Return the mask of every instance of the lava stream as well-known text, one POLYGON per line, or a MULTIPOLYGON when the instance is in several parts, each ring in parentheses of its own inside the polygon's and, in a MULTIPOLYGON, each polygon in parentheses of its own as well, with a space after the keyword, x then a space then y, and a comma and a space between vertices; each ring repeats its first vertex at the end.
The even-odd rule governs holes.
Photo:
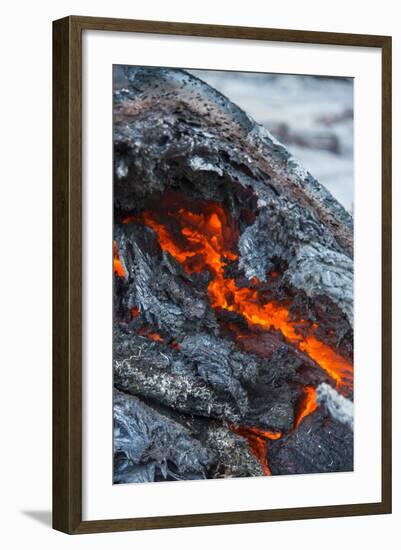
POLYGON ((298 408, 298 413, 295 420, 294 425, 294 429, 299 426, 299 425, 305 417, 313 413, 318 407, 316 395, 316 389, 311 386, 305 386, 303 395, 300 401, 298 408))
POLYGON ((266 476, 272 476, 271 471, 267 461, 267 440, 275 440, 280 438, 282 434, 278 431, 274 431, 262 430, 255 427, 239 426, 232 425, 230 430, 245 438, 248 442, 249 447, 251 451, 261 464, 261 465, 266 476))
MULTIPOLYGON (((146 211, 137 217, 129 217, 123 222, 138 221, 155 230, 161 248, 169 253, 182 264, 185 270, 190 274, 208 269, 212 276, 208 288, 209 299, 213 308, 220 308, 241 314, 247 321, 250 328, 261 327, 266 330, 274 329, 281 332, 286 340, 308 355, 316 363, 334 380, 338 389, 352 389, 353 371, 352 364, 334 350, 314 336, 310 323, 302 319, 297 321, 290 319, 288 304, 271 301, 263 304, 263 295, 255 288, 239 287, 234 279, 225 277, 224 270, 228 260, 235 260, 239 257, 233 250, 237 242, 238 236, 236 230, 221 206, 209 201, 201 211, 194 212, 184 208, 165 209, 163 213, 146 211), (169 223, 170 231, 162 220, 169 223)), ((258 284, 256 276, 253 283, 258 284)))
POLYGON ((114 273, 121 277, 125 278, 126 276, 125 270, 123 266, 119 257, 117 245, 116 241, 114 240, 113 246, 114 258, 114 273))

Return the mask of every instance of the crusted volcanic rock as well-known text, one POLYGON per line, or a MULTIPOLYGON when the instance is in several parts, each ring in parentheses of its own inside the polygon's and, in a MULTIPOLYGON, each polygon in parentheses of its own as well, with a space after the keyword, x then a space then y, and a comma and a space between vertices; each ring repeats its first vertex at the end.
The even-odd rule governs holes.
POLYGON ((204 478, 211 460, 206 449, 201 446, 184 427, 158 413, 135 398, 127 396, 119 392, 114 392, 114 436, 115 460, 115 482, 153 481, 157 475, 167 478, 168 475, 172 475, 172 468, 181 474, 183 479, 204 478))
POLYGON ((301 473, 323 473, 353 470, 353 433, 348 426, 327 415, 325 410, 319 410, 306 417, 296 430, 279 440, 271 443, 268 452, 269 465, 273 475, 285 475, 301 473))
POLYGON ((115 275, 114 288, 115 482, 129 482, 250 476, 272 474, 342 471, 352 469, 352 415, 353 305, 353 247, 352 218, 324 187, 308 174, 271 134, 225 97, 201 81, 182 70, 127 67, 128 86, 114 93, 114 209, 115 275), (320 388, 310 412, 297 424, 306 388, 320 388))
POLYGON ((293 408, 298 392, 292 389, 284 382, 278 385, 264 381, 264 369, 269 367, 255 356, 236 351, 234 345, 229 341, 205 335, 185 336, 178 349, 172 349, 170 345, 133 334, 128 328, 120 328, 115 334, 115 343, 114 385, 118 390, 150 400, 169 407, 174 411, 229 422, 250 424, 261 428, 290 429, 294 421, 293 408))
POLYGON ((225 477, 229 476, 242 477, 263 475, 263 470, 257 460, 250 451, 244 439, 234 434, 227 428, 211 422, 200 427, 181 423, 182 418, 172 418, 168 411, 159 412, 137 398, 115 391, 114 396, 114 483, 120 483, 201 479, 209 477, 225 477))

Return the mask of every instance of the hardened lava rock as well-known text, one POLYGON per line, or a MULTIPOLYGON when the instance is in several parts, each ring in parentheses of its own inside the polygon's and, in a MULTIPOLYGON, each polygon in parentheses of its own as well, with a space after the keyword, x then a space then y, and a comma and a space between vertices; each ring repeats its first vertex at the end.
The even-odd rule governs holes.
POLYGON ((342 386, 306 352, 324 342, 326 359, 332 352, 352 365, 353 349, 353 218, 319 182, 303 169, 288 151, 266 130, 224 96, 184 70, 126 67, 126 85, 114 92, 114 241, 120 269, 114 280, 114 479, 115 483, 201 479, 263 475, 267 473, 266 459, 273 475, 353 470, 352 383, 342 386), (143 212, 157 212, 168 221, 171 213, 193 204, 193 215, 212 203, 224 210, 232 257, 221 257, 225 267, 217 276, 209 269, 187 269, 179 255, 160 242, 165 230, 173 242, 196 261, 196 251, 186 249, 187 241, 174 225, 158 230, 144 223, 143 212), (225 280, 235 281, 237 295, 255 295, 287 308, 290 331, 254 326, 237 308, 216 306, 211 299, 210 286, 214 281, 223 284, 225 280), (315 409, 297 425, 307 388, 318 388, 315 409), (302 347, 294 334, 308 344, 302 347))

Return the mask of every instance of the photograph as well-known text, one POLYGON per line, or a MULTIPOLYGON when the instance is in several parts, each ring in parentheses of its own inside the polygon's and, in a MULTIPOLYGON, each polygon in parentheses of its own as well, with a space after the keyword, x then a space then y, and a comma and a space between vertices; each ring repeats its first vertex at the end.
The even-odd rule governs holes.
POLYGON ((113 484, 351 472, 354 468, 353 276, 354 132, 353 79, 348 77, 261 73, 144 66, 113 65, 113 219, 113 234, 110 247, 113 275, 113 387, 113 484))

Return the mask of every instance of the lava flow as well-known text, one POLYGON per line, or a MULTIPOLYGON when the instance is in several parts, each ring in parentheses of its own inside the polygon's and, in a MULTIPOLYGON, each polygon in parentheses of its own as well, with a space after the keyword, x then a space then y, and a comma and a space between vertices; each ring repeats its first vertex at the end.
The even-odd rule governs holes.
MULTIPOLYGON (((287 341, 306 354, 334 380, 339 390, 352 388, 353 371, 352 364, 327 345, 315 337, 314 331, 318 326, 302 319, 293 320, 290 316, 288 303, 263 300, 263 293, 258 289, 260 282, 255 276, 252 280, 252 287, 239 287, 235 279, 225 276, 225 268, 228 262, 238 259, 238 255, 235 251, 238 240, 238 234, 235 226, 221 206, 212 202, 193 208, 181 201, 176 201, 176 205, 167 202, 158 212, 146 211, 138 216, 131 216, 125 219, 123 223, 138 222, 151 228, 156 233, 161 248, 171 254, 183 267, 190 274, 208 270, 212 277, 208 285, 208 293, 211 306, 240 314, 245 318, 250 329, 258 327, 267 331, 274 330, 279 331, 287 341)), ((267 441, 279 439, 283 433, 246 426, 231 426, 232 431, 245 438, 252 453, 257 457, 266 475, 271 475, 267 457, 267 441)), ((297 428, 304 418, 317 409, 316 390, 311 386, 305 386, 303 394, 298 403, 293 429, 297 428)), ((115 243, 114 270, 120 276, 125 277, 125 271, 118 257, 117 248, 115 243)), ((163 341, 160 335, 143 330, 142 334, 157 341, 163 341)), ((140 314, 136 307, 131 310, 131 318, 140 314)), ((273 271, 267 277, 275 278, 279 275, 273 271)))
POLYGON ((297 415, 294 424, 294 428, 298 427, 304 418, 315 411, 318 407, 316 396, 316 389, 312 386, 305 386, 303 395, 299 403, 297 415))
POLYGON ((119 257, 117 245, 116 241, 114 240, 113 246, 114 256, 114 273, 118 275, 120 277, 126 277, 125 269, 124 268, 119 257))
POLYGON ((254 427, 237 426, 231 425, 230 427, 232 431, 245 438, 248 442, 249 447, 251 451, 261 464, 261 465, 266 476, 272 476, 267 460, 267 440, 275 440, 280 438, 282 434, 278 430, 277 432, 259 429, 254 427))
POLYGON ((352 388, 353 372, 352 364, 334 350, 314 336, 313 331, 315 327, 305 320, 291 320, 288 303, 264 302, 262 293, 255 287, 259 282, 255 276, 253 280, 253 288, 239 287, 233 278, 225 277, 224 269, 228 260, 235 260, 239 257, 234 251, 238 238, 237 230, 221 206, 210 201, 194 211, 177 205, 163 208, 156 212, 146 211, 138 216, 126 218, 123 223, 134 221, 143 223, 155 231, 161 248, 169 253, 180 262, 189 274, 208 270, 212 276, 208 286, 208 294, 212 308, 220 308, 240 314, 246 319, 249 327, 259 327, 267 331, 274 329, 280 332, 287 341, 305 353, 333 379, 339 391, 352 388))
POLYGON ((153 332, 146 328, 143 328, 139 330, 138 334, 150 340, 163 343, 164 342, 164 338, 158 333, 157 332, 153 332))
POLYGON ((130 309, 130 313, 131 319, 133 319, 139 316, 140 314, 139 308, 135 306, 130 309))

